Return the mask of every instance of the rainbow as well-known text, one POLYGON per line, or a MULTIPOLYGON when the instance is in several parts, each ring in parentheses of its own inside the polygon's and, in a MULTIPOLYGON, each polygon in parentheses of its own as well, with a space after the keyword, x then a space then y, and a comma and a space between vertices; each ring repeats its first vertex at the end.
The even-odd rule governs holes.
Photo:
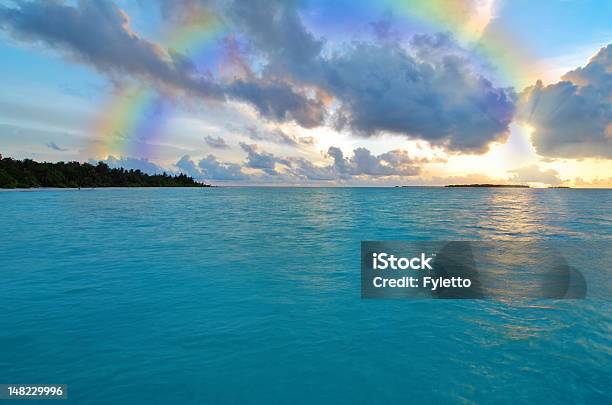
MULTIPOLYGON (((163 134, 164 126, 172 111, 172 105, 165 95, 161 94, 155 89, 139 84, 125 85, 113 93, 106 101, 93 125, 90 149, 97 158, 104 159, 114 153, 142 157, 151 157, 153 152, 151 149, 163 134)), ((216 69, 210 63, 220 59, 221 51, 219 44, 225 33, 223 25, 213 14, 199 7, 192 7, 178 26, 173 27, 161 36, 165 39, 160 43, 166 48, 188 56, 199 66, 204 65, 211 69, 216 69)))
POLYGON ((451 32, 457 40, 465 46, 472 47, 480 55, 482 59, 494 64, 496 68, 500 70, 500 79, 509 85, 517 86, 527 74, 526 69, 528 65, 527 61, 531 59, 527 50, 503 29, 491 30, 483 34, 489 23, 495 17, 494 0, 482 0, 474 13, 468 13, 473 6, 474 1, 470 0, 382 0, 378 5, 383 7, 387 5, 398 13, 400 17, 407 17, 419 21, 425 21, 438 30, 451 32))
MULTIPOLYGON (((351 3, 352 7, 348 17, 345 8, 321 17, 323 25, 330 26, 340 19, 362 18, 357 25, 389 12, 397 19, 417 28, 425 28, 429 32, 450 32, 462 45, 471 47, 480 59, 497 69, 500 81, 509 86, 522 87, 521 80, 529 76, 526 70, 529 54, 509 36, 497 30, 482 34, 493 15, 492 0, 483 0, 476 13, 468 13, 472 0, 383 0, 373 1, 357 0, 351 3)), ((134 84, 117 90, 106 102, 93 126, 91 148, 95 157, 104 159, 113 154, 141 157, 154 157, 152 147, 162 141, 165 124, 172 113, 172 105, 163 94, 152 88, 134 84)), ((160 35, 163 40, 159 42, 167 49, 171 49, 190 57, 198 67, 204 67, 213 72, 219 72, 223 67, 220 61, 223 57, 223 38, 229 33, 219 18, 208 10, 192 5, 184 14, 185 18, 160 35)))
POLYGON ((345 8, 325 9, 325 15, 317 15, 316 25, 325 29, 329 27, 339 26, 348 31, 362 30, 365 24, 388 16, 394 23, 394 28, 398 28, 406 35, 437 32, 450 33, 464 48, 473 50, 478 59, 496 69, 496 80, 508 86, 524 86, 523 80, 530 75, 527 69, 529 60, 533 60, 524 45, 519 43, 497 22, 494 30, 485 30, 495 16, 495 0, 480 0, 474 10, 474 0, 350 0, 350 12, 345 8))

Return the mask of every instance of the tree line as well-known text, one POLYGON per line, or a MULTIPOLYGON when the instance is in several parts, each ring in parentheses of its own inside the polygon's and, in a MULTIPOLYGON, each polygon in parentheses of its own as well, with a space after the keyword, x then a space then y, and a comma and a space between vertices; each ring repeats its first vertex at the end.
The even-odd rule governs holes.
POLYGON ((150 175, 139 170, 116 168, 110 168, 105 162, 100 162, 96 165, 76 162, 59 162, 55 163, 43 162, 37 162, 30 159, 18 160, 10 158, 4 158, 0 156, 0 188, 31 188, 44 187, 67 188, 124 187, 210 187, 210 185, 200 183, 185 174, 171 175, 166 173, 150 175))

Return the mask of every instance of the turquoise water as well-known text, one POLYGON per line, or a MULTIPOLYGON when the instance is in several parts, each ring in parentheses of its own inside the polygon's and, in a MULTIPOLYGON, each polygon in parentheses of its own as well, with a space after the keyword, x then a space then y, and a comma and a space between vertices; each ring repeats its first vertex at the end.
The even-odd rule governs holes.
POLYGON ((598 299, 526 302, 430 300, 360 300, 359 249, 360 240, 452 240, 541 239, 571 241, 610 240, 612 233, 612 190, 437 189, 433 188, 387 189, 214 188, 210 189, 141 189, 51 190, 0 193, 0 274, 0 383, 68 383, 69 403, 181 403, 347 403, 520 403, 524 402, 610 404, 612 373, 612 304, 598 299))

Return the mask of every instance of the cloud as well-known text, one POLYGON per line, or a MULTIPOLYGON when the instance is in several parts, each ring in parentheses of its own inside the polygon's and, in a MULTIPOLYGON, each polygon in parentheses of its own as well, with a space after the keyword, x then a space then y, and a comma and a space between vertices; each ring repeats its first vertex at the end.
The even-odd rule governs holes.
POLYGON ((291 167, 293 174, 299 178, 302 178, 306 180, 319 181, 330 181, 339 179, 338 173, 334 171, 331 166, 319 166, 315 165, 309 160, 302 158, 294 158, 291 162, 291 167))
POLYGON ((273 176, 278 174, 275 168, 277 163, 285 165, 289 164, 286 159, 279 158, 270 153, 257 151, 257 146, 244 143, 240 143, 241 148, 247 153, 247 159, 244 165, 247 167, 261 170, 267 174, 273 176))
POLYGON ((418 174, 420 169, 405 151, 395 150, 376 156, 371 153, 367 148, 360 147, 353 150, 353 155, 349 158, 343 158, 342 153, 338 153, 337 148, 330 148, 330 153, 334 158, 334 166, 343 170, 354 176, 362 175, 366 175, 374 177, 389 176, 412 176, 418 174), (339 163, 342 158, 342 164, 339 163))
MULTIPOLYGON (((295 3, 260 2, 256 4, 236 2, 231 15, 252 41, 253 47, 265 55, 268 62, 263 72, 268 76, 286 78, 302 85, 318 88, 338 101, 341 106, 335 121, 338 129, 347 128, 363 136, 373 136, 385 131, 425 140, 453 151, 480 153, 486 151, 490 142, 506 140, 514 111, 514 95, 508 90, 495 87, 489 80, 477 73, 469 58, 469 52, 465 51, 446 33, 433 36, 419 35, 413 39, 413 55, 397 41, 387 35, 377 43, 357 43, 345 45, 344 50, 326 54, 322 51, 327 42, 313 36, 302 24, 295 3)), ((386 21, 382 26, 375 24, 376 30, 388 33, 391 28, 386 21)))
POLYGON ((542 183, 553 186, 559 185, 564 182, 559 176, 559 174, 555 169, 542 170, 535 164, 527 166, 509 171, 509 173, 514 173, 510 181, 517 183, 528 183, 533 182, 542 183))
MULTIPOLYGON (((169 170, 165 169, 158 165, 152 162, 145 158, 121 157, 117 158, 117 157, 111 155, 106 159, 101 161, 107 164, 111 168, 123 168, 128 170, 132 169, 141 171, 148 174, 160 174, 164 172, 170 172, 169 170)), ((98 160, 90 159, 90 163, 94 165, 98 163, 98 160)))
POLYGON ((291 85, 281 81, 258 80, 246 81, 239 79, 233 82, 229 87, 228 93, 233 97, 242 100, 250 102, 259 112, 263 116, 278 122, 294 120, 303 127, 308 128, 312 128, 322 124, 325 116, 325 112, 323 104, 317 100, 308 98, 307 96, 293 89, 291 85))
POLYGON ((179 170, 179 171, 197 179, 207 180, 228 181, 237 181, 248 180, 249 176, 242 172, 241 166, 237 164, 219 162, 214 155, 209 155, 200 160, 197 164, 193 161, 189 155, 184 155, 175 165, 179 170))
POLYGON ((302 138, 298 139, 295 137, 287 134, 283 131, 279 129, 267 130, 263 130, 259 129, 254 126, 246 126, 245 129, 249 138, 254 141, 262 141, 285 145, 292 146, 297 146, 301 143, 308 143, 308 139, 303 140, 302 138))
POLYGON ((175 165, 181 173, 185 174, 192 177, 196 179, 202 179, 202 173, 196 164, 189 155, 183 155, 180 160, 175 163, 175 165))
POLYGON ((205 136, 204 139, 207 145, 213 148, 218 149, 225 149, 229 148, 229 147, 223 138, 219 137, 205 136))
POLYGON ((461 47, 454 39, 450 32, 445 32, 443 33, 436 33, 431 35, 427 34, 415 34, 410 41, 411 48, 414 52, 416 58, 420 60, 438 64, 443 63, 445 58, 451 55, 459 57, 467 58, 471 55, 467 50, 461 47))
POLYGON ((121 81, 126 76, 139 79, 163 90, 170 87, 204 99, 223 101, 230 98, 249 103, 254 106, 263 117, 277 121, 294 120, 303 126, 309 128, 320 124, 324 115, 320 103, 309 98, 289 83, 252 78, 247 82, 238 79, 230 83, 221 83, 215 80, 211 72, 199 72, 193 61, 182 55, 143 38, 131 29, 129 15, 111 2, 106 0, 82 0, 75 7, 56 1, 17 2, 18 7, 12 8, 0 6, 0 27, 10 32, 18 39, 31 42, 39 42, 56 49, 81 62, 92 66, 99 71, 109 75, 116 81, 121 81))
POLYGON ((560 82, 546 86, 539 82, 523 91, 520 97, 518 117, 534 127, 532 141, 538 154, 549 157, 564 158, 612 158, 612 43, 598 51, 585 67, 576 69, 565 74, 560 82))
POLYGON ((490 143, 507 139, 514 110, 513 96, 504 89, 496 88, 486 78, 473 72, 465 59, 452 55, 447 56, 439 63, 420 62, 396 44, 373 45, 369 44, 358 44, 348 52, 337 56, 324 64, 324 86, 342 101, 337 127, 346 127, 365 136, 372 136, 384 131, 402 134, 412 139, 422 139, 452 151, 483 153, 490 143))
POLYGON ((66 52, 72 57, 84 63, 91 65, 100 71, 118 77, 124 74, 128 74, 154 82, 173 86, 208 97, 218 98, 223 96, 219 88, 204 76, 199 75, 192 63, 182 55, 167 51, 157 44, 140 37, 131 29, 129 16, 110 1, 101 0, 79 1, 77 8, 56 1, 18 2, 18 8, 0 7, 0 25, 20 39, 33 42, 40 42, 53 48, 66 52))
MULTIPOLYGON (((357 42, 331 48, 325 39, 318 38, 305 27, 299 13, 300 2, 267 1, 261 0, 209 4, 222 20, 229 32, 249 43, 242 48, 228 38, 223 42, 234 60, 251 61, 254 67, 243 66, 243 74, 230 80, 222 80, 211 72, 198 70, 193 61, 142 37, 131 29, 129 15, 108 0, 82 0, 74 7, 58 1, 18 2, 16 8, 0 7, 0 25, 17 38, 50 46, 118 80, 126 76, 144 81, 163 90, 168 87, 202 98, 222 102, 230 99, 251 104, 264 119, 277 122, 294 121, 306 129, 326 124, 333 100, 334 122, 337 129, 347 129, 360 136, 375 136, 384 132, 401 134, 411 139, 422 139, 451 151, 477 153, 486 151, 490 143, 505 140, 514 111, 514 101, 512 92, 495 86, 480 73, 469 56, 449 35, 416 36, 409 47, 392 36, 383 35, 373 42, 357 42)), ((388 33, 391 27, 378 24, 379 34, 388 33)), ((180 3, 187 8, 195 6, 196 2, 187 0, 180 3)), ((168 2, 161 1, 162 11, 168 14, 168 2)))
POLYGON ((612 73, 611 69, 612 61, 612 43, 600 49, 597 54, 593 57, 585 67, 580 67, 565 74, 561 79, 572 82, 581 87, 591 85, 595 86, 604 93, 611 97, 612 93, 612 73))
MULTIPOLYGON (((196 0, 153 0, 158 3, 161 13, 164 18, 180 22, 185 19, 189 19, 191 15, 198 11, 203 3, 208 1, 196 0)), ((144 7, 151 5, 152 0, 136 0, 144 7)))
MULTIPOLYGON (((150 174, 156 174, 167 173, 172 174, 183 173, 197 180, 234 181, 240 181, 251 180, 250 176, 242 171, 242 166, 238 164, 221 162, 213 155, 209 155, 196 162, 189 155, 185 155, 174 164, 175 169, 169 168, 164 168, 145 158, 119 157, 118 158, 111 155, 107 159, 102 161, 112 168, 120 168, 138 170, 150 174)), ((89 163, 96 165, 99 160, 90 159, 89 163)))
POLYGON ((199 161, 198 166, 202 171, 204 178, 215 180, 232 180, 236 181, 241 180, 246 180, 250 177, 242 172, 241 166, 237 164, 219 162, 213 155, 209 155, 199 161))
POLYGON ((372 154, 368 149, 362 147, 354 149, 352 157, 344 157, 343 153, 338 147, 329 147, 327 154, 333 161, 332 165, 322 166, 317 166, 304 159, 295 159, 289 160, 288 164, 295 174, 305 177, 310 180, 351 180, 358 176, 365 176, 369 178, 380 178, 392 176, 416 176, 420 171, 423 160, 411 158, 406 151, 398 150, 393 150, 377 156, 372 154))
POLYGON ((332 159, 332 163, 327 165, 317 165, 302 157, 280 157, 268 152, 259 149, 258 145, 241 143, 241 147, 247 154, 245 161, 241 164, 219 162, 213 155, 209 155, 197 163, 187 155, 183 156, 175 165, 181 172, 200 180, 214 180, 235 181, 248 180, 254 182, 287 182, 300 183, 305 181, 344 182, 363 182, 394 177, 414 176, 420 173, 421 167, 425 160, 412 158, 403 150, 394 150, 375 156, 367 148, 356 148, 350 157, 345 157, 340 149, 335 147, 330 147, 328 151, 328 157, 332 159), (244 173, 243 168, 257 170, 251 174, 244 173))
POLYGON ((304 136, 298 138, 298 142, 299 144, 308 145, 314 145, 315 143, 315 138, 311 136, 304 136))
POLYGON ((258 50, 266 55, 268 62, 266 66, 267 72, 275 76, 282 76, 287 73, 292 73, 294 77, 307 75, 314 62, 319 58, 325 41, 316 38, 308 31, 302 22, 297 9, 298 2, 288 2, 280 0, 254 0, 252 1, 238 1, 232 2, 229 8, 228 16, 239 30, 243 31, 246 37, 250 39, 253 48, 258 50))
POLYGON ((63 148, 57 145, 55 142, 52 141, 45 144, 50 149, 57 151, 64 152, 69 150, 70 149, 63 148))
POLYGON ((384 17, 376 21, 374 21, 369 24, 377 40, 382 41, 388 40, 389 38, 393 38, 393 33, 394 35, 392 24, 393 26, 391 19, 392 15, 388 12, 384 17))
POLYGON ((600 177, 595 178, 590 181, 587 181, 580 177, 576 177, 574 181, 576 187, 599 188, 612 188, 612 177, 604 178, 598 178, 600 177))

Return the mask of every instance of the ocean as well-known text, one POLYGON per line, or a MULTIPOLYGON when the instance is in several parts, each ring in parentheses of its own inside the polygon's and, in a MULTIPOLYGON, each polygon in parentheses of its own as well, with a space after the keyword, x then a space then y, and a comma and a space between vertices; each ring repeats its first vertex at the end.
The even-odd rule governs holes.
MULTIPOLYGON (((68 384, 68 404, 118 404, 323 403, 346 404, 397 403, 610 403, 612 396, 612 305, 608 299, 560 300, 365 300, 360 297, 360 242, 364 240, 539 240, 588 243, 612 240, 612 190, 548 189, 343 188, 199 188, 0 191, 0 384, 68 384)), ((610 266, 598 270, 610 276, 610 266)))

